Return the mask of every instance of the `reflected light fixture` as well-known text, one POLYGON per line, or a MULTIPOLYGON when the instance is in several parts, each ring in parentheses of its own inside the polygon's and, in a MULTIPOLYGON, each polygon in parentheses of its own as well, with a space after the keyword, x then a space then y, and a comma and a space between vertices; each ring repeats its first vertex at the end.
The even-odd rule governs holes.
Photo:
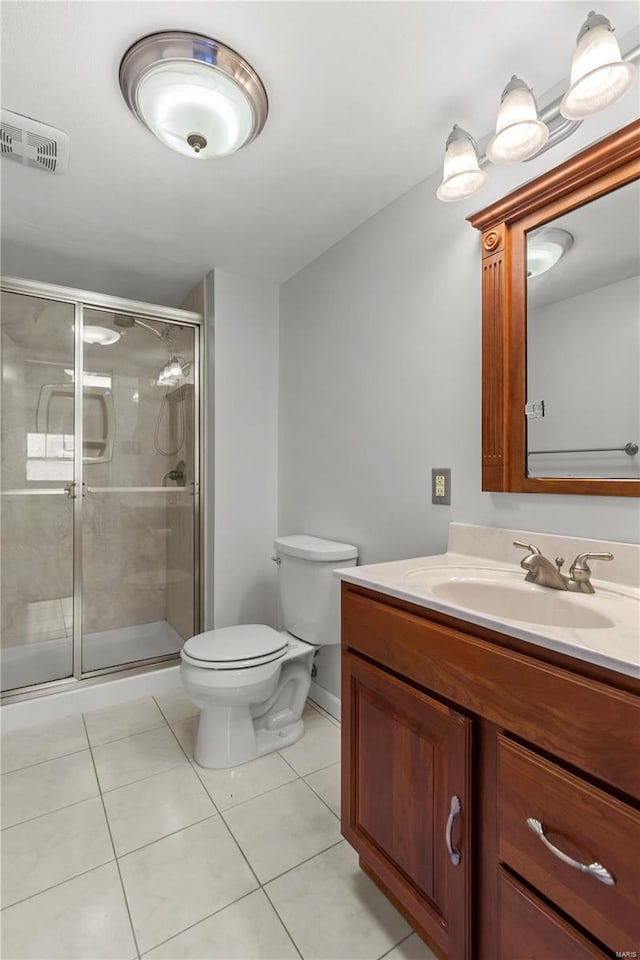
POLYGON ((182 379, 186 377, 191 367, 191 361, 185 361, 182 357, 172 356, 162 369, 158 378, 158 384, 169 386, 176 385, 182 379))
POLYGON ((144 37, 131 46, 121 61, 119 75, 121 91, 130 110, 158 139, 177 152, 196 159, 213 159, 230 155, 256 138, 263 128, 268 115, 268 103, 265 89, 257 73, 243 57, 217 40, 189 32, 170 31, 144 37))
POLYGON ((446 141, 443 174, 443 179, 436 192, 437 198, 442 201, 452 202, 464 199, 474 194, 484 186, 488 179, 488 175, 479 168, 477 146, 472 136, 455 123, 446 141))
POLYGON ((559 111, 566 119, 579 120, 602 110, 617 100, 631 87, 637 72, 634 64, 622 60, 620 49, 609 20, 604 16, 591 11, 577 36, 577 45, 572 61, 570 87, 562 99, 559 111))
POLYGON ((496 164, 506 164, 525 160, 534 155, 545 145, 549 136, 548 126, 538 119, 537 105, 533 92, 524 81, 514 75, 503 90, 496 125, 496 132, 488 144, 486 153, 489 160, 496 164))
POLYGON ((121 334, 115 330, 99 326, 86 325, 83 327, 82 336, 83 342, 93 345, 112 345, 120 339, 121 334))
POLYGON ((551 269, 572 247, 574 240, 573 235, 567 231, 556 228, 542 228, 527 236, 526 258, 527 262, 527 278, 531 279, 540 275, 551 269))

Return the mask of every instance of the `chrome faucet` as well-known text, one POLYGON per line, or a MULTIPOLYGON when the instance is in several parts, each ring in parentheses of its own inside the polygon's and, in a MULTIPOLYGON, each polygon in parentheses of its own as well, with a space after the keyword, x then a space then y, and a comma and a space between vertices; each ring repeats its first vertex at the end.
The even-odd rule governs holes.
POLYGON ((569 576, 562 574, 561 569, 564 563, 564 558, 557 557, 554 564, 543 555, 537 546, 519 541, 514 541, 512 545, 529 551, 520 564, 527 572, 524 580, 554 589, 591 594, 595 591, 590 579, 591 571, 588 565, 588 560, 613 560, 613 553, 582 553, 577 556, 570 568, 569 576))

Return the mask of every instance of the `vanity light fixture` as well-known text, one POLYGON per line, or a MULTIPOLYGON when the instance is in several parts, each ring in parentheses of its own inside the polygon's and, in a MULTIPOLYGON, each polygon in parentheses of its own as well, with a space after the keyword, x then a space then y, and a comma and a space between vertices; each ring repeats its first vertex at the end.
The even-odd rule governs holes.
POLYGON ((446 143, 443 180, 436 192, 438 199, 449 202, 466 199, 480 189, 488 179, 481 169, 488 160, 498 165, 529 160, 561 142, 577 130, 584 118, 603 109, 617 100, 630 88, 637 74, 637 69, 632 61, 640 59, 640 44, 636 46, 622 56, 610 22, 606 17, 591 11, 578 36, 576 50, 572 61, 570 86, 565 94, 543 108, 544 122, 538 115, 536 100, 531 89, 514 75, 503 91, 494 135, 489 142, 485 154, 479 156, 473 137, 455 125, 446 143))
POLYGON ((523 161, 535 155, 547 142, 549 135, 548 127, 538 117, 536 100, 532 91, 523 80, 514 75, 503 90, 497 119, 496 132, 487 146, 487 157, 494 164, 505 164, 523 161))
POLYGON ((602 110, 620 98, 631 86, 637 73, 635 65, 622 59, 620 49, 609 20, 604 16, 591 11, 579 33, 571 67, 571 86, 562 99, 559 112, 567 119, 579 120, 602 110))
POLYGON ((224 157, 235 152, 255 139, 263 128, 267 118, 268 106, 266 91, 257 73, 242 56, 218 41, 198 34, 182 31, 169 31, 144 37, 131 46, 121 61, 119 75, 121 91, 130 111, 163 143, 183 155, 201 160, 224 157))
POLYGON ((527 236, 526 256, 527 260, 527 278, 531 279, 544 273, 553 267, 572 247, 574 240, 573 234, 561 229, 544 227, 527 236))
POLYGON ((468 197, 474 194, 484 186, 488 179, 488 175, 479 168, 477 146, 472 136, 455 123, 446 142, 443 172, 443 179, 436 193, 438 199, 445 202, 457 201, 468 197))

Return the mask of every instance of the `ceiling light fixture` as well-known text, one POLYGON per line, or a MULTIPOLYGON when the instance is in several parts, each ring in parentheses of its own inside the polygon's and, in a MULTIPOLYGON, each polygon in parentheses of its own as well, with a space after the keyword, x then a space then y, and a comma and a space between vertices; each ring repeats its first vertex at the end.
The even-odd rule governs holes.
POLYGON ((93 345, 112 345, 120 339, 121 334, 115 330, 99 326, 85 325, 82 332, 82 338, 85 343, 93 345))
POLYGON ((478 191, 488 181, 488 175, 479 168, 477 146, 471 135, 455 123, 446 142, 443 172, 443 179, 437 191, 437 198, 445 202, 453 202, 469 197, 478 191))
POLYGON ((150 35, 139 40, 126 52, 121 62, 119 76, 121 91, 130 110, 163 143, 183 155, 198 159, 214 159, 232 154, 255 139, 264 127, 268 112, 267 94, 259 76, 247 61, 233 50, 216 40, 189 32, 173 31, 150 35))
POLYGON ((503 90, 497 119, 496 132, 487 146, 487 158, 495 164, 505 164, 523 161, 536 154, 547 142, 549 135, 548 126, 538 119, 537 106, 533 92, 524 81, 514 75, 503 90))
POLYGON ((591 11, 579 33, 571 67, 571 86, 562 99, 560 112, 567 119, 581 119, 600 111, 616 101, 631 87, 637 72, 634 64, 622 60, 620 49, 610 22, 606 17, 591 11))
POLYGON ((544 273, 556 265, 561 258, 571 249, 574 239, 572 234, 562 229, 545 227, 527 236, 527 278, 531 279, 544 273))

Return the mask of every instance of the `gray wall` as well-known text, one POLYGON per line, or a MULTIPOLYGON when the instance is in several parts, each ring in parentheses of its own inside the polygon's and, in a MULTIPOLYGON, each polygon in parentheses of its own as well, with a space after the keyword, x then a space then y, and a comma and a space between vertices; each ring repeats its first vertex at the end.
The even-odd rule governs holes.
POLYGON ((214 370, 213 405, 214 440, 213 545, 213 626, 218 627, 256 622, 277 626, 277 591, 275 566, 270 560, 277 526, 278 284, 242 277, 225 270, 215 269, 213 281, 214 370))
MULTIPOLYGON (((571 141, 524 167, 491 170, 491 187, 466 203, 446 205, 434 199, 439 176, 428 179, 377 214, 281 287, 280 339, 279 533, 305 532, 358 544, 362 563, 444 552, 450 520, 635 542, 640 539, 637 503, 631 499, 482 493, 480 471, 481 333, 480 237, 465 221, 467 215, 559 162, 611 129, 633 118, 633 109, 613 110, 602 122, 593 117, 571 141), (452 506, 432 506, 430 500, 431 467, 452 467, 452 506)), ((326 648, 320 655, 318 683, 338 695, 338 648, 326 648)))

